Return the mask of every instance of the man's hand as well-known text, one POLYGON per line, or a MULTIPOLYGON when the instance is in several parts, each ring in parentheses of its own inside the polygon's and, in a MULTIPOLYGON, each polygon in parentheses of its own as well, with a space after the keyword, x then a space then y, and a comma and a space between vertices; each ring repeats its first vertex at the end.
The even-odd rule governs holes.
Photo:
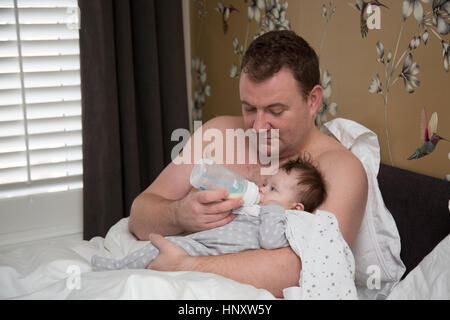
POLYGON ((159 250, 159 254, 153 262, 147 266, 147 269, 159 271, 185 271, 194 270, 194 262, 195 258, 188 255, 184 250, 165 238, 158 234, 150 234, 149 239, 154 246, 159 250))
POLYGON ((234 209, 243 205, 243 199, 236 199, 222 200, 229 196, 227 190, 198 190, 193 188, 184 198, 180 200, 176 213, 177 224, 181 226, 187 232, 191 233, 219 227, 227 224, 233 220, 235 216, 231 211, 234 209))

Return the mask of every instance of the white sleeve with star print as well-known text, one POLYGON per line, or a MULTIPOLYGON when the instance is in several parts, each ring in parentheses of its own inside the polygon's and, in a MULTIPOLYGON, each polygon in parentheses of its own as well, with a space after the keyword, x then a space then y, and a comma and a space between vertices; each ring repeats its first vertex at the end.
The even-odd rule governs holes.
POLYGON ((287 220, 286 235, 291 247, 301 259, 302 268, 298 287, 291 287, 283 290, 285 299, 300 299, 304 300, 323 299, 339 300, 344 299, 357 299, 357 293, 355 283, 355 261, 351 251, 340 232, 338 222, 334 215, 328 212, 320 210, 313 214, 302 211, 286 210, 287 220))

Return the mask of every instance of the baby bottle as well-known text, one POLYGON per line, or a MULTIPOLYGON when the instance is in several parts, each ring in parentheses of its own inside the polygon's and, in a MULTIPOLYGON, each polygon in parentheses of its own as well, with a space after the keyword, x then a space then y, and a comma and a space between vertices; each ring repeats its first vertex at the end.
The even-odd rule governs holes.
POLYGON ((196 188, 202 190, 211 190, 226 189, 229 193, 228 199, 241 198, 244 200, 244 206, 251 206, 259 203, 262 197, 256 184, 247 180, 237 173, 232 171, 221 165, 217 164, 212 160, 208 159, 201 159, 194 167, 191 173, 190 180, 191 185, 196 188))

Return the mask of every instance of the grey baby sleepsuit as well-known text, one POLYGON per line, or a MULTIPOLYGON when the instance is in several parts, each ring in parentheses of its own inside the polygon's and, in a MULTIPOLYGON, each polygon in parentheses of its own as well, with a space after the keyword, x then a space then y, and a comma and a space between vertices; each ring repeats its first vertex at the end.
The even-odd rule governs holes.
MULTIPOLYGON (((185 250, 191 256, 199 256, 218 255, 241 252, 241 251, 257 249, 274 249, 289 246, 288 242, 285 235, 286 221, 285 209, 277 205, 261 206, 259 217, 255 216, 239 214, 229 224, 216 228, 195 233, 185 236, 168 236, 166 238, 185 250)), ((94 271, 127 269, 144 269, 158 256, 159 250, 150 243, 138 250, 131 253, 119 260, 106 258, 94 255, 91 260, 91 263, 94 271)))

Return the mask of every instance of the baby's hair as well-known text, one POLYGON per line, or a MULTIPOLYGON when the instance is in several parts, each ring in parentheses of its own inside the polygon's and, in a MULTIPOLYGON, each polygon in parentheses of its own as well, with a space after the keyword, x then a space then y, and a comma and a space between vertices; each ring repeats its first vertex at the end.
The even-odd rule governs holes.
POLYGON ((309 154, 305 153, 297 158, 297 159, 289 161, 280 167, 288 174, 290 174, 291 170, 295 170, 298 174, 298 181, 297 185, 299 186, 299 202, 303 203, 304 207, 304 210, 311 213, 325 201, 327 194, 325 181, 321 173, 313 163, 309 154))

